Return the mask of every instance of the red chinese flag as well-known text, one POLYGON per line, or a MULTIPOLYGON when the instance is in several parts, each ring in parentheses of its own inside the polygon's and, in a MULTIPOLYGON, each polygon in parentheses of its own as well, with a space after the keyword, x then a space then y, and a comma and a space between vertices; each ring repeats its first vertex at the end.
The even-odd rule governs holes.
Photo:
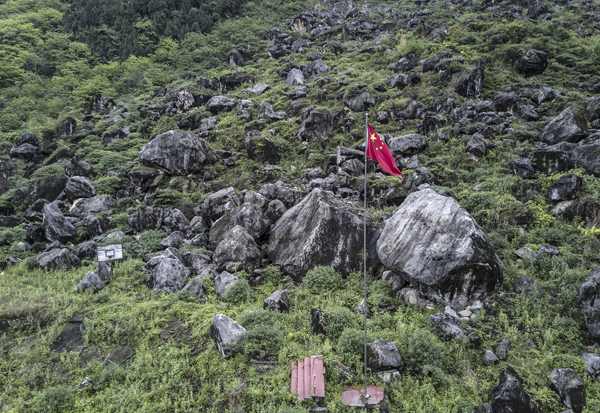
POLYGON ((367 157, 378 162, 384 172, 394 175, 402 179, 402 173, 398 170, 395 160, 386 144, 372 128, 369 124, 368 129, 367 157))

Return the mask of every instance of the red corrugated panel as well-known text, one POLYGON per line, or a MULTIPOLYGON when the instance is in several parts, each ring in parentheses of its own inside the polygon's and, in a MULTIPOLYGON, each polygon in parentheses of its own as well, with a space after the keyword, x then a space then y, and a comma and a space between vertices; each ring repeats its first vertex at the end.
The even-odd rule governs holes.
POLYGON ((304 391, 305 387, 304 373, 305 369, 304 362, 303 360, 299 360, 298 363, 298 400, 302 401, 303 400, 305 399, 305 395, 304 391))
POLYGON ((312 356, 312 366, 313 382, 311 395, 318 397, 325 397, 324 382, 324 374, 325 370, 323 366, 323 361, 322 356, 312 356))
MULTIPOLYGON (((298 367, 296 362, 292 362, 292 366, 291 385, 291 391, 293 395, 297 394, 298 390, 298 367)), ((297 397, 293 397, 293 401, 295 402, 297 397)))
POLYGON ((312 394, 311 389, 311 361, 309 357, 304 358, 304 396, 305 400, 310 398, 312 394))

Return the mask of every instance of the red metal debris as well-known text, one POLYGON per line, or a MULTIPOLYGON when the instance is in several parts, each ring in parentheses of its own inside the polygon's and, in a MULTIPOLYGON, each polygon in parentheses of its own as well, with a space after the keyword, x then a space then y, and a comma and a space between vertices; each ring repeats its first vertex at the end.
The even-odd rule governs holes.
POLYGON ((298 396, 293 401, 300 401, 308 399, 312 397, 325 397, 324 382, 324 370, 322 356, 311 356, 297 362, 292 362, 291 390, 293 394, 298 396))
POLYGON ((364 387, 359 390, 355 388, 349 388, 342 392, 342 402, 346 405, 353 407, 364 407, 370 405, 376 405, 380 403, 384 398, 384 391, 381 387, 377 386, 367 386, 367 393, 369 397, 365 401, 363 397, 364 393, 364 387))

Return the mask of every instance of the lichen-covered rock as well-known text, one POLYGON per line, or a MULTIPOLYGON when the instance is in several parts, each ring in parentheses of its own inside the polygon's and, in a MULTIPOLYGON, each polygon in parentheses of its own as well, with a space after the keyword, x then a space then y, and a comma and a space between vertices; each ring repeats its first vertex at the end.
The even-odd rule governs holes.
POLYGON ((389 142, 389 147, 393 154, 396 155, 400 154, 402 155, 409 156, 417 154, 422 152, 426 149, 428 145, 428 141, 427 137, 419 134, 415 133, 392 138, 389 142))
POLYGON ((527 76, 531 76, 538 75, 544 72, 547 67, 549 63, 548 57, 545 52, 533 49, 529 49, 525 54, 519 61, 517 67, 517 71, 527 76))
POLYGON ((217 113, 221 111, 228 110, 232 109, 236 104, 236 100, 232 98, 229 98, 225 96, 213 96, 206 104, 206 109, 214 113, 217 113))
POLYGON ((499 383, 492 391, 493 395, 491 405, 494 413, 537 413, 538 410, 531 397, 523 388, 523 380, 511 367, 507 365, 502 372, 500 376, 499 383))
POLYGON ((146 279, 148 286, 158 292, 175 292, 180 290, 186 285, 191 272, 186 266, 182 256, 176 248, 168 248, 159 255, 152 257, 143 268, 148 274, 146 279))
POLYGON ((205 140, 186 132, 173 131, 169 131, 159 135, 140 149, 140 161, 147 166, 161 168, 174 175, 186 175, 199 172, 207 165, 213 164, 217 161, 217 157, 210 148, 205 140))
POLYGON ((502 265, 487 235, 469 214, 452 198, 441 195, 430 188, 410 194, 385 225, 377 244, 378 255, 384 265, 410 282, 426 296, 441 303, 448 304, 455 308, 465 308, 469 301, 480 300, 496 289, 503 281, 502 265))
POLYGON ((43 220, 42 225, 46 238, 50 241, 58 241, 65 243, 71 239, 75 235, 77 230, 73 224, 66 219, 58 207, 57 201, 45 205, 43 208, 43 220))
POLYGON ((74 268, 79 268, 81 265, 81 260, 66 248, 56 248, 39 254, 36 259, 39 266, 47 271, 56 270, 68 271, 74 268))
POLYGON ((585 138, 588 134, 587 120, 583 113, 572 109, 565 109, 555 118, 548 123, 540 135, 540 141, 552 145, 562 142, 569 142, 576 143, 585 138))
POLYGON ((548 194, 549 199, 553 201, 561 201, 574 199, 578 197, 579 190, 581 189, 582 181, 582 177, 572 174, 565 174, 558 179, 550 186, 548 194))
POLYGON ((299 138, 303 141, 314 141, 322 138, 332 132, 335 125, 334 119, 331 113, 324 109, 316 109, 311 111, 309 115, 302 122, 298 131, 299 138))
POLYGON ((194 295, 201 296, 206 290, 206 288, 202 279, 198 276, 197 276, 185 286, 182 290, 190 293, 194 295))
POLYGON ((92 197, 96 195, 96 191, 92 183, 88 178, 81 176, 72 176, 68 181, 65 187, 64 191, 67 196, 72 200, 80 198, 88 198, 92 197))
POLYGON ((600 354, 592 353, 583 353, 582 358, 585 364, 585 370, 588 375, 593 378, 600 378, 600 354))
POLYGON ((554 368, 551 374, 551 380, 552 386, 558 393, 566 406, 576 412, 582 412, 585 402, 585 386, 583 381, 579 375, 574 370, 567 368, 554 368))
POLYGON ((115 205, 115 201, 111 197, 107 195, 101 195, 88 198, 81 198, 75 201, 71 207, 69 211, 71 215, 83 218, 93 214, 106 211, 110 211, 115 205))
MULTIPOLYGON (((271 229, 269 244, 267 253, 273 263, 296 278, 301 279, 309 269, 319 265, 330 266, 345 276, 362 265, 361 252, 363 248, 363 219, 359 211, 351 203, 342 201, 334 197, 332 193, 316 188, 299 203, 287 211, 271 229)), ((378 267, 378 261, 373 247, 378 235, 377 231, 368 223, 367 228, 369 267, 378 267)))
POLYGON ((221 217, 226 211, 236 208, 240 205, 240 201, 233 187, 229 187, 218 191, 210 195, 203 203, 202 207, 206 217, 213 221, 215 221, 221 217))
POLYGON ((241 337, 246 331, 246 329, 236 322, 224 314, 218 314, 214 316, 210 329, 210 333, 216 344, 219 351, 224 358, 228 358, 234 355, 240 350, 235 348, 235 345, 241 337))
POLYGON ((64 190, 69 180, 68 176, 60 175, 51 175, 40 179, 39 179, 29 185, 27 189, 29 204, 33 204, 36 200, 43 199, 52 202, 57 199, 64 190))
POLYGON ((253 271, 261 267, 262 259, 262 253, 258 248, 254 240, 243 227, 237 225, 228 232, 219 244, 215 251, 213 258, 218 265, 223 266, 229 263, 236 263, 249 274, 253 271))
POLYGON ((588 276, 579 288, 579 297, 581 301, 583 309, 586 324, 588 329, 588 333, 591 339, 600 345, 600 265, 593 268, 588 276))
POLYGON ((249 203, 243 203, 240 207, 227 211, 221 218, 214 222, 209 233, 209 240, 210 244, 216 247, 231 229, 238 225, 242 226, 256 241, 268 232, 272 222, 266 218, 260 209, 253 204, 249 203))
POLYGON ((89 291, 97 292, 102 289, 102 281, 98 275, 94 272, 88 272, 83 279, 76 287, 78 291, 91 290, 89 291))
POLYGON ((382 338, 367 344, 367 366, 373 371, 378 371, 394 369, 403 370, 405 366, 405 364, 398 350, 395 342, 388 342, 382 338))
POLYGON ((289 312, 290 307, 288 291, 286 289, 282 290, 278 290, 265 299, 263 303, 263 309, 270 309, 276 311, 285 312, 289 312))

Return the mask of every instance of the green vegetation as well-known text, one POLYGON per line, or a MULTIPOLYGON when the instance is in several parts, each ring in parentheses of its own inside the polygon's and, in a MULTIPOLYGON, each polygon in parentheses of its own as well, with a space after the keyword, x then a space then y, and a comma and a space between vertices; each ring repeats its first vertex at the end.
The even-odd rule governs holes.
MULTIPOLYGON (((505 363, 513 367, 525 380, 527 390, 545 413, 566 409, 549 384, 553 367, 572 368, 583 378, 587 394, 585 413, 596 413, 600 402, 600 382, 584 374, 580 353, 594 350, 586 332, 578 291, 590 268, 600 264, 600 232, 597 221, 557 217, 547 196, 550 187, 564 172, 527 179, 508 173, 507 163, 539 145, 538 132, 564 108, 585 109, 589 98, 599 93, 600 43, 597 24, 586 7, 598 7, 598 1, 559 4, 561 11, 550 10, 553 19, 523 20, 489 10, 489 3, 449 4, 439 0, 418 6, 412 1, 369 3, 373 6, 388 4, 395 14, 376 10, 347 19, 354 24, 317 36, 285 28, 291 17, 302 11, 331 10, 331 3, 288 1, 109 1, 9 0, 0 2, 0 131, 3 191, 0 206, 24 212, 28 186, 39 178, 67 173, 56 160, 75 158, 89 163, 96 172, 90 177, 98 194, 111 195, 117 203, 113 211, 97 214, 105 231, 128 231, 128 216, 141 205, 178 208, 191 217, 207 196, 225 187, 258 190, 264 181, 297 181, 306 169, 322 167, 338 145, 359 148, 364 138, 364 114, 347 111, 342 100, 367 90, 377 101, 368 110, 370 122, 380 135, 414 133, 422 119, 405 119, 402 114, 415 99, 428 106, 448 92, 459 107, 469 100, 454 93, 459 73, 483 62, 485 74, 480 100, 506 88, 519 93, 526 107, 541 85, 550 84, 560 95, 535 107, 542 119, 530 122, 516 115, 502 118, 514 131, 494 129, 486 156, 473 157, 465 149, 473 131, 454 121, 450 112, 441 114, 441 129, 428 134, 429 146, 418 157, 420 166, 428 168, 440 182, 440 187, 461 203, 487 233, 504 265, 504 286, 470 324, 483 342, 475 349, 459 340, 444 342, 432 333, 428 317, 444 308, 415 307, 399 301, 380 273, 368 275, 368 338, 395 341, 406 364, 401 381, 385 386, 391 412, 469 412, 488 399, 505 363), (272 87, 259 96, 248 93, 249 83, 229 91, 229 97, 254 101, 248 122, 235 110, 218 113, 217 126, 204 134, 212 149, 235 153, 194 175, 150 177, 143 191, 131 191, 131 173, 150 170, 139 163, 139 149, 157 134, 214 116, 200 104, 185 113, 167 112, 163 98, 151 98, 158 88, 185 87, 196 98, 228 94, 221 88, 212 89, 193 79, 245 74, 272 87), (394 74, 391 67, 410 52, 425 60, 445 50, 463 58, 449 73, 419 72, 420 82, 399 89, 374 87, 394 74), (311 63, 310 53, 319 52, 329 67, 327 82, 306 84, 309 95, 292 103, 281 73, 286 59, 299 66, 311 63), (335 128, 326 141, 300 141, 297 135, 305 107, 325 109, 334 116, 335 128), (265 170, 265 159, 249 159, 244 142, 254 129, 271 138, 281 155, 280 170, 265 170), (9 150, 24 131, 35 132, 47 163, 29 163, 10 157, 9 150), (274 44, 264 36, 276 26, 293 39, 311 40, 312 46, 273 60, 266 51, 274 44), (98 93, 111 98, 128 113, 113 126, 103 117, 88 118, 90 98, 98 93), (542 75, 526 77, 515 70, 518 60, 530 48, 546 51, 550 63, 542 75), (507 362, 485 367, 481 356, 505 336, 512 344, 507 362), (526 246, 535 251, 544 243, 558 247, 561 255, 519 260, 512 251, 526 246), (256 120, 260 101, 269 102, 277 112, 303 107, 280 121, 256 120), (542 287, 526 294, 512 289, 519 276, 530 276, 542 287), (70 116, 78 121, 78 134, 60 137, 58 124, 70 116), (248 62, 242 67, 229 66, 228 54, 241 47, 248 62), (400 114, 391 122, 376 121, 378 110, 400 114), (416 12, 417 27, 394 26, 416 12), (127 126, 131 133, 105 144, 105 139, 127 126), (432 39, 430 28, 446 29, 445 39, 432 39), (519 214, 531 214, 530 224, 517 223, 519 214), (371 53, 357 51, 372 44, 382 46, 371 53), (363 28, 377 22, 379 34, 363 28), (153 103, 159 116, 143 111, 153 103)), ((155 293, 144 284, 143 255, 161 250, 164 230, 150 230, 122 239, 126 258, 115 264, 113 282, 99 293, 76 293, 75 286, 97 264, 86 258, 78 270, 45 272, 38 266, 35 252, 16 250, 16 243, 27 240, 26 226, 0 229, 0 259, 17 258, 0 276, 0 412, 225 412, 286 412, 304 411, 313 402, 294 407, 289 387, 291 362, 312 354, 324 355, 326 396, 322 404, 332 412, 348 412, 338 397, 345 386, 363 384, 363 315, 352 312, 362 299, 362 272, 343 277, 330 267, 313 267, 299 284, 274 265, 263 268, 258 286, 245 272, 221 300, 215 296, 212 278, 202 278, 208 290, 200 298, 185 291, 174 294, 155 293), (103 357, 83 366, 78 353, 57 353, 50 349, 72 317, 84 313, 82 329, 85 346, 98 346, 103 357), (235 357, 223 359, 209 334, 213 315, 224 313, 247 328, 235 357), (283 288, 289 290, 290 312, 282 314, 263 309, 263 299, 283 288), (107 353, 120 346, 132 346, 135 356, 122 366, 104 366, 107 353), (311 308, 322 310, 326 317, 325 334, 312 333, 311 308), (340 360, 358 372, 354 380, 341 379, 334 360, 340 360), (255 361, 268 361, 273 370, 261 371, 255 361), (78 388, 87 377, 91 385, 78 388), (31 379, 44 378, 39 386, 31 379)), ((580 195, 596 206, 600 200, 600 179, 580 169, 567 171, 583 177, 580 195)), ((377 198, 400 182, 394 177, 379 178, 369 172, 369 189, 377 198)), ((395 210, 395 205, 368 204, 370 216, 379 223, 395 210)), ((347 188, 358 189, 362 179, 347 177, 347 188)), ((184 245, 180 253, 205 251, 200 246, 184 245)), ((494 5, 509 9, 515 5, 503 0, 494 5)), ((368 384, 383 385, 374 374, 368 384)), ((406 182, 414 170, 403 170, 406 182)), ((359 11, 366 1, 353 3, 359 11)), ((266 252, 266 239, 258 244, 266 252)))

